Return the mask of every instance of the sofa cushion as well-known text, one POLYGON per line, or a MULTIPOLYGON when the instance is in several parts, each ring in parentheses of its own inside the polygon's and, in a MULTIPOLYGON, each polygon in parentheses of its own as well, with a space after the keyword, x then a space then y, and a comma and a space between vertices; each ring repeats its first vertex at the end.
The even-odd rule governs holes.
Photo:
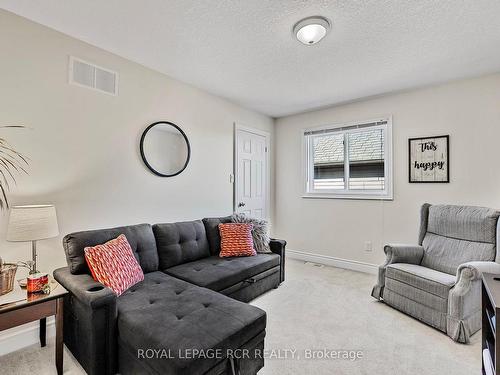
POLYGON ((161 270, 184 263, 210 256, 209 247, 204 226, 201 220, 196 221, 184 222, 160 224, 153 225, 153 230, 156 240, 159 258, 159 269, 161 270))
POLYGON ((158 271, 158 255, 155 238, 150 224, 141 224, 129 226, 85 231, 77 232, 66 235, 63 239, 63 245, 65 252, 68 265, 72 274, 90 273, 84 254, 84 248, 102 244, 117 237, 121 234, 125 235, 144 273, 158 271))
POLYGON ((221 239, 218 224, 231 223, 231 215, 226 217, 214 218, 207 218, 203 219, 203 223, 205 227, 207 239, 208 239, 210 251, 211 255, 218 255, 220 251, 220 247, 221 239))
POLYGON ((280 261, 279 255, 273 254, 258 254, 251 257, 244 257, 222 258, 215 256, 184 264, 164 270, 168 274, 197 285, 211 289, 216 291, 220 291, 251 277, 279 265, 280 261))
POLYGON ((266 313, 258 308, 237 301, 207 289, 198 287, 160 272, 146 274, 144 281, 133 286, 117 299, 118 315, 118 337, 120 349, 129 351, 136 360, 146 362, 144 367, 152 369, 154 373, 188 375, 204 374, 222 358, 187 358, 193 349, 202 350, 208 353, 208 349, 220 350, 224 358, 228 349, 237 349, 266 329, 266 313), (163 350, 174 358, 138 358, 141 349, 163 350))
POLYGON ((412 287, 442 298, 447 299, 450 289, 455 285, 456 277, 451 275, 418 265, 401 263, 396 263, 387 266, 386 271, 386 277, 390 279, 396 280, 412 287))

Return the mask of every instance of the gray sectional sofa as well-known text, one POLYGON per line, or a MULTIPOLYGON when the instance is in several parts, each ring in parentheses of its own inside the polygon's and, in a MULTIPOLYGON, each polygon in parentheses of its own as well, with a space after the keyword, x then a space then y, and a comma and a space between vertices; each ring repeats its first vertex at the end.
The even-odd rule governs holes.
POLYGON ((270 240, 271 253, 239 258, 219 258, 220 248, 218 223, 231 221, 229 217, 184 222, 152 225, 144 224, 115 228, 80 232, 67 235, 63 240, 68 266, 54 271, 54 276, 70 293, 64 302, 64 342, 88 374, 176 374, 185 375, 208 374, 255 374, 264 365, 263 352, 267 313, 258 308, 245 303, 284 282, 285 240, 270 240), (84 247, 100 244, 117 237, 120 233, 126 235, 146 278, 118 297, 109 289, 92 279, 84 257, 84 247))

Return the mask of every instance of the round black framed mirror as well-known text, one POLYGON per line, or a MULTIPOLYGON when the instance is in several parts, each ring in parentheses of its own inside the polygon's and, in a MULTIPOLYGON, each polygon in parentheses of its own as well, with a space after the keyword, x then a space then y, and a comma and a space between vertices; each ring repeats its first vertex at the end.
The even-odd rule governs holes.
POLYGON ((143 161, 150 171, 158 176, 165 177, 173 177, 183 172, 189 163, 191 150, 189 141, 186 135, 180 127, 173 123, 166 121, 159 121, 148 126, 144 131, 141 137, 140 144, 140 153, 143 161))

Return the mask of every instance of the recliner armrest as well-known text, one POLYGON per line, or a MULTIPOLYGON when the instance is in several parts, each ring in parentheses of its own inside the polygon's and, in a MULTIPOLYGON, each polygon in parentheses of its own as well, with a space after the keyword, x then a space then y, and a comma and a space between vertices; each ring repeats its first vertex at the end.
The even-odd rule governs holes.
POLYGON ((378 274, 378 280, 372 291, 372 296, 378 300, 380 300, 383 296, 383 292, 385 285, 385 274, 387 266, 395 263, 420 264, 424 255, 424 247, 418 245, 392 244, 388 244, 383 248, 386 255, 386 261, 379 267, 378 274))
POLYGON ((392 244, 388 244, 384 247, 384 251, 387 257, 384 266, 395 263, 420 264, 422 260, 424 253, 424 249, 422 246, 418 245, 392 244))
POLYGON ((482 274, 483 273, 487 273, 500 274, 500 264, 493 261, 470 261, 472 262, 467 262, 460 265, 457 270, 457 278, 456 283, 458 283, 461 278, 466 278, 471 280, 471 281, 480 279, 482 274))
POLYGON ((495 262, 479 261, 471 261, 458 266, 455 285, 450 290, 448 298, 448 302, 447 333, 453 340, 465 343, 470 342, 470 334, 467 328, 463 323, 464 320, 476 313, 479 314, 481 306, 481 276, 483 272, 490 273, 500 273, 500 264, 495 262))
POLYGON ((274 239, 272 238, 269 243, 271 251, 276 254, 280 255, 280 282, 283 282, 285 279, 285 249, 287 242, 284 240, 274 239))

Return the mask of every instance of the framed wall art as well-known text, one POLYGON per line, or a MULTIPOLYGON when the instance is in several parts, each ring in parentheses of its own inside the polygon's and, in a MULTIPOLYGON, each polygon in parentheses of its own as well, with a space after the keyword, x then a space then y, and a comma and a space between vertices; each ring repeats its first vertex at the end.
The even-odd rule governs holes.
POLYGON ((450 181, 449 174, 449 135, 431 137, 413 138, 409 138, 409 183, 447 183, 450 181))

